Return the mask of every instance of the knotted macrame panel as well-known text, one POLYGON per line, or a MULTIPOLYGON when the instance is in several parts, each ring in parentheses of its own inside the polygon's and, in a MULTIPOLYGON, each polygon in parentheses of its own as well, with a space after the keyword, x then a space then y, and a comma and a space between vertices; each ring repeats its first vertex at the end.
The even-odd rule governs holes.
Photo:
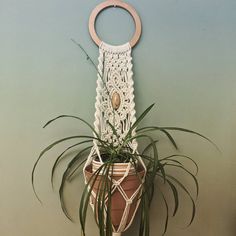
MULTIPOLYGON (((122 141, 122 140, 126 135, 132 125, 136 121, 135 114, 135 110, 133 80, 131 49, 129 43, 119 46, 113 46, 101 43, 99 50, 99 57, 97 88, 95 120, 95 130, 101 135, 101 139, 115 145, 122 141), (115 128, 118 135, 114 135, 111 127, 108 123, 108 120, 115 128), (114 104, 111 102, 116 98, 118 106, 114 110, 114 104)), ((136 141, 134 140, 131 145, 133 149, 136 149, 136 141)))

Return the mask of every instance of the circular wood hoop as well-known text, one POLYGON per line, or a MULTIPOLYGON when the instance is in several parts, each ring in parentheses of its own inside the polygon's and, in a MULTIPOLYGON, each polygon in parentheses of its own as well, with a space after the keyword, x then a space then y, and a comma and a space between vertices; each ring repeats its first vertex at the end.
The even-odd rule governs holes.
POLYGON ((95 8, 92 12, 89 19, 89 30, 91 37, 95 43, 99 46, 100 45, 102 41, 98 36, 96 32, 95 25, 96 19, 100 12, 110 7, 118 7, 124 9, 129 12, 132 17, 133 17, 135 24, 135 29, 136 29, 132 39, 129 42, 131 47, 134 47, 140 39, 142 31, 142 27, 140 18, 135 9, 130 5, 120 0, 108 0, 104 2, 103 2, 95 7, 95 8))

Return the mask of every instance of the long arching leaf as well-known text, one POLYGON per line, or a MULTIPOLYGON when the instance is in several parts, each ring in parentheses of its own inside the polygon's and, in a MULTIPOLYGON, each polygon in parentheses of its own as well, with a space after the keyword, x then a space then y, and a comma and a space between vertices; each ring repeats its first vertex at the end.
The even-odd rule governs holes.
MULTIPOLYGON (((174 199, 175 205, 174 210, 172 216, 174 217, 176 214, 178 210, 179 206, 179 195, 177 190, 175 186, 170 180, 166 179, 167 184, 169 185, 172 191, 174 199)), ((162 178, 164 177, 161 175, 157 175, 162 178)))
POLYGON ((196 209, 195 203, 192 196, 191 195, 184 185, 176 178, 170 175, 165 175, 170 179, 171 179, 180 186, 189 197, 191 201, 192 205, 192 214, 189 224, 187 226, 191 225, 195 217, 196 209))
POLYGON ((56 159, 52 168, 51 175, 51 183, 53 188, 54 188, 53 183, 53 179, 55 171, 56 168, 63 155, 68 151, 73 148, 77 146, 81 145, 85 143, 91 142, 94 140, 89 139, 91 140, 86 140, 75 144, 70 146, 61 153, 56 159))
POLYGON ((72 169, 71 171, 68 176, 68 180, 70 183, 73 179, 73 177, 76 171, 80 168, 83 163, 81 163, 78 165, 75 166, 77 167, 73 167, 73 164, 74 166, 79 159, 86 151, 90 150, 93 146, 89 146, 83 149, 72 159, 71 168, 71 169, 73 168, 73 171, 72 169))
POLYGON ((161 195, 165 204, 166 210, 166 216, 164 230, 162 235, 165 235, 166 232, 168 227, 169 217, 169 207, 166 199, 164 195, 160 189, 160 191, 161 195))
POLYGON ((177 150, 179 149, 176 142, 172 136, 168 131, 161 129, 158 128, 160 127, 149 126, 151 127, 147 126, 149 127, 144 127, 136 130, 138 134, 141 133, 149 132, 151 131, 155 131, 157 130, 164 133, 168 138, 169 140, 175 148, 177 150))
POLYGON ((144 131, 144 130, 149 131, 153 131, 158 130, 163 132, 167 130, 174 131, 179 131, 188 133, 196 135, 201 137, 209 142, 220 152, 220 151, 217 145, 211 140, 205 136, 200 133, 187 129, 178 127, 164 127, 152 126, 148 126, 150 127, 146 127, 138 129, 137 132, 144 131))
POLYGON ((51 149, 58 144, 68 140, 84 138, 91 139, 99 141, 102 145, 107 146, 106 142, 101 140, 98 138, 92 136, 84 135, 74 135, 76 136, 72 136, 61 139, 56 141, 48 146, 41 152, 32 169, 31 176, 31 181, 33 190, 35 195, 39 201, 41 203, 42 203, 37 193, 36 192, 34 184, 34 180, 35 170, 39 162, 43 155, 51 149))
MULTIPOLYGON (((151 143, 149 144, 143 149, 142 154, 143 156, 144 154, 144 153, 148 151, 148 149, 149 151, 152 146, 152 143, 151 143)), ((154 140, 155 145, 159 140, 154 140)))
POLYGON ((127 134, 127 138, 130 134, 131 135, 132 132, 144 118, 149 112, 153 107, 155 105, 154 103, 151 105, 146 109, 145 110, 137 119, 131 127, 128 133, 127 134))
POLYGON ((81 226, 84 234, 85 236, 85 227, 86 215, 89 202, 91 194, 93 190, 93 187, 98 177, 100 172, 106 168, 107 164, 102 164, 102 166, 101 166, 93 173, 91 177, 88 181, 83 191, 80 203, 79 213, 81 226))
POLYGON ((71 137, 67 137, 56 141, 48 146, 41 152, 32 169, 31 176, 31 182, 33 190, 35 195, 39 201, 40 202, 42 203, 37 193, 36 192, 35 188, 34 181, 35 170, 39 162, 43 155, 51 149, 56 145, 65 141, 79 138, 91 138, 91 136, 69 136, 71 137))
POLYGON ((77 116, 69 115, 59 115, 61 116, 57 116, 57 117, 50 120, 42 127, 44 128, 48 126, 48 125, 57 120, 63 118, 73 118, 78 120, 87 125, 93 132, 96 136, 98 139, 99 137, 99 135, 93 127, 93 126, 88 123, 88 122, 81 118, 77 116))
POLYGON ((171 164, 166 164, 167 166, 171 166, 182 169, 183 170, 191 176, 194 181, 196 188, 196 195, 198 198, 199 191, 199 187, 197 179, 193 174, 184 167, 179 165, 171 164))
POLYGON ((193 159, 188 156, 179 154, 174 154, 176 155, 171 155, 161 159, 161 161, 164 160, 168 160, 174 157, 181 157, 185 158, 189 160, 194 164, 196 168, 196 173, 195 174, 196 176, 198 172, 198 168, 199 169, 197 164, 193 159))

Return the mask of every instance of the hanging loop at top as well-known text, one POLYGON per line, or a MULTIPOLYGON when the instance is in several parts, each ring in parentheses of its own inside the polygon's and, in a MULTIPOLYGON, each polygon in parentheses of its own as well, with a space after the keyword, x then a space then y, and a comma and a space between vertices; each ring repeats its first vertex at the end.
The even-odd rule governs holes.
POLYGON ((124 9, 129 12, 132 17, 133 17, 135 24, 135 32, 132 39, 129 41, 131 47, 133 47, 136 45, 140 38, 141 37, 142 27, 140 18, 135 9, 130 5, 120 0, 108 0, 104 2, 103 2, 95 7, 95 8, 92 12, 89 19, 89 31, 91 36, 93 40, 98 46, 100 45, 102 41, 98 36, 96 32, 95 25, 96 19, 100 12, 108 8, 113 7, 118 7, 124 9))

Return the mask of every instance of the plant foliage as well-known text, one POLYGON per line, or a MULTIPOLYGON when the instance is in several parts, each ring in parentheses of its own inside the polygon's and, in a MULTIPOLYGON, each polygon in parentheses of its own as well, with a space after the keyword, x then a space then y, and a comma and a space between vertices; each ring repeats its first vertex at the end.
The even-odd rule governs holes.
MULTIPOLYGON (((35 189, 35 171, 39 162, 50 150, 58 145, 67 141, 74 141, 73 145, 68 146, 61 154, 57 156, 53 165, 51 173, 51 182, 53 187, 55 171, 59 163, 66 155, 71 150, 76 148, 76 151, 63 173, 62 179, 60 185, 59 192, 61 207, 67 218, 73 220, 66 207, 64 196, 65 184, 71 181, 82 168, 86 160, 88 154, 93 146, 93 142, 97 141, 101 154, 104 158, 103 163, 92 175, 88 182, 85 186, 82 193, 79 210, 79 217, 82 231, 82 235, 86 235, 86 221, 87 211, 93 187, 97 179, 100 178, 97 195, 96 194, 94 215, 98 226, 100 236, 112 236, 111 209, 111 198, 112 194, 110 173, 113 172, 113 163, 124 163, 131 162, 137 172, 138 176, 139 160, 140 156, 144 161, 147 171, 144 182, 142 185, 142 190, 140 208, 140 223, 139 236, 149 236, 150 232, 149 225, 150 223, 149 212, 155 189, 158 189, 166 210, 166 214, 165 223, 163 229, 163 235, 167 230, 170 216, 175 217, 179 209, 180 197, 179 191, 183 191, 191 201, 192 205, 188 225, 190 225, 194 220, 196 209, 195 203, 199 190, 198 182, 196 176, 198 169, 198 165, 191 157, 177 153, 162 158, 159 153, 159 141, 153 138, 153 132, 163 133, 175 149, 178 150, 178 146, 172 134, 173 131, 179 131, 196 135, 212 143, 213 142, 203 135, 194 131, 182 128, 174 127, 148 126, 140 127, 141 121, 147 116, 154 105, 153 103, 140 115, 127 133, 126 137, 118 145, 106 142, 101 138, 100 134, 95 131, 92 125, 83 119, 77 116, 67 115, 61 115, 47 122, 44 128, 61 119, 74 119, 86 125, 91 131, 91 135, 84 135, 80 134, 72 136, 65 137, 54 142, 45 148, 40 154, 33 167, 31 176, 32 186, 35 194, 39 201, 41 201, 35 189), (173 175, 174 170, 168 173, 168 166, 182 171, 192 179, 196 190, 196 198, 193 194, 178 178, 173 175), (173 197, 174 206, 172 210, 167 198, 162 190, 163 185, 168 187, 173 197), (134 139, 145 144, 142 149, 137 152, 133 153, 130 144, 134 139), (196 173, 193 173, 185 167, 184 160, 191 161, 196 168, 196 173), (162 187, 156 184, 161 182, 162 187), (159 178, 161 181, 155 181, 159 178)), ((118 135, 113 125, 109 123, 113 131, 113 135, 118 135)), ((92 61, 85 51, 88 60, 92 61)))

